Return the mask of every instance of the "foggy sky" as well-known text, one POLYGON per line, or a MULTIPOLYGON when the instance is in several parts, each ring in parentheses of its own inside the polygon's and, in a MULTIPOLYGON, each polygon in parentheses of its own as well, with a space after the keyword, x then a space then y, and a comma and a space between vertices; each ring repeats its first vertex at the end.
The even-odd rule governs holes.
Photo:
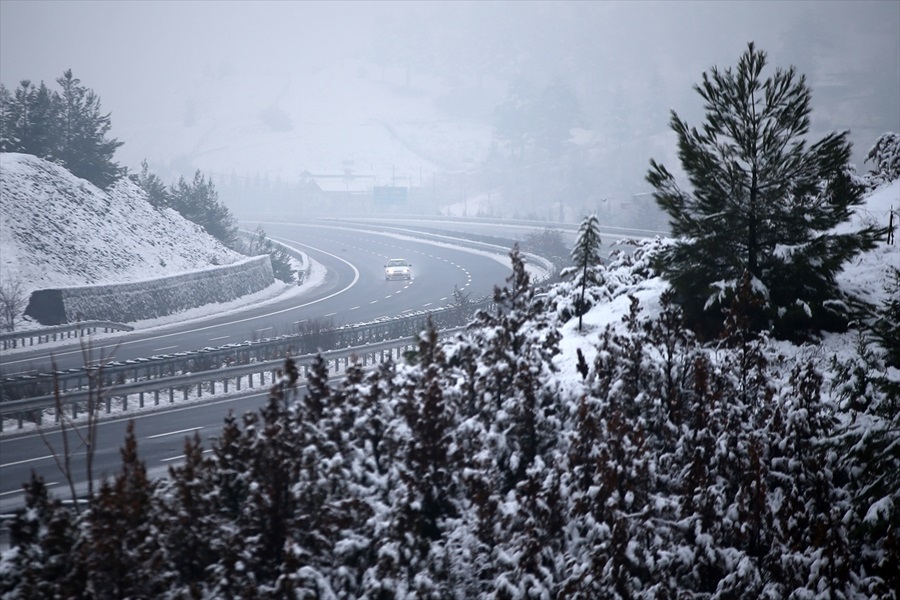
MULTIPOLYGON (((656 103, 654 128, 667 125, 670 108, 696 123, 702 107, 692 87, 711 66, 732 67, 750 40, 768 52, 772 66, 796 65, 813 88, 813 123, 819 113, 829 116, 824 125, 830 129, 851 129, 856 162, 881 132, 900 131, 900 1, 848 2, 671 2, 388 2, 140 1, 116 2, 0 0, 0 81, 12 92, 24 78, 56 88, 55 81, 69 67, 84 85, 96 91, 113 122, 111 135, 126 143, 116 155, 123 166, 137 170, 149 132, 146 123, 160 106, 195 86, 203 73, 232 71, 290 76, 323 68, 344 57, 405 66, 417 73, 432 72, 449 80, 491 78, 504 82, 522 73, 538 81, 558 76, 573 86, 585 111, 597 127, 611 108, 628 112, 637 103, 656 103), (831 92, 851 80, 859 93, 831 92)), ((235 85, 235 95, 255 92, 235 85)))

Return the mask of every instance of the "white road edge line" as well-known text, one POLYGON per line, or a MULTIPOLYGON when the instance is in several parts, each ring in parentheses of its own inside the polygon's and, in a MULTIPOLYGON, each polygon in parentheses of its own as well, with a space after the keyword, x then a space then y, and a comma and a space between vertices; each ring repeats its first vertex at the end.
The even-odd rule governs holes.
POLYGON ((199 430, 204 428, 201 426, 195 427, 166 433, 156 434, 151 436, 147 436, 146 440, 147 439, 152 439, 181 434, 184 433, 199 430))

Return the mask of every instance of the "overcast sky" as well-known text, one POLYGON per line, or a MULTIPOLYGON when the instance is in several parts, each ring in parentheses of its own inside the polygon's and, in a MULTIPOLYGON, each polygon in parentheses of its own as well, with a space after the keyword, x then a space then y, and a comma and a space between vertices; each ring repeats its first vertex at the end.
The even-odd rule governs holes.
MULTIPOLYGON (((792 2, 788 1, 612 2, 394 2, 136 1, 116 2, 0 0, 0 82, 13 91, 24 78, 51 86, 67 68, 99 95, 104 110, 112 113, 113 135, 126 144, 116 156, 132 170, 141 157, 160 158, 151 137, 172 134, 145 126, 163 105, 185 100, 205 77, 238 74, 228 89, 237 97, 254 94, 252 75, 283 77, 297 88, 302 75, 329 68, 341 59, 368 60, 372 65, 407 67, 414 77, 429 73, 452 85, 489 78, 503 82, 524 75, 537 81, 560 77, 574 88, 594 128, 599 129, 610 110, 627 111, 656 102, 649 113, 636 113, 638 122, 653 118, 650 130, 666 127, 670 107, 689 117, 698 115, 702 106, 691 88, 711 65, 732 66, 751 40, 768 52, 773 66, 797 65, 813 86, 813 117, 830 129, 852 129, 857 157, 885 130, 900 130, 900 4, 899 0, 792 2), (852 80, 853 94, 840 86, 852 80)), ((307 101, 317 97, 322 85, 317 89, 302 88, 307 101)), ((234 163, 214 168, 235 170, 234 163)), ((649 151, 638 168, 645 169, 649 151)))

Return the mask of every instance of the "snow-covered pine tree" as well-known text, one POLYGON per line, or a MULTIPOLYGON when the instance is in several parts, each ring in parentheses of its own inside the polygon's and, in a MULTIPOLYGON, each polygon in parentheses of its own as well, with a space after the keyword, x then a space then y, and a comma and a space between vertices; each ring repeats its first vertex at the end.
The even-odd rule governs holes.
POLYGON ((834 441, 842 469, 851 476, 847 487, 852 494, 854 511, 860 522, 856 532, 860 535, 861 552, 869 579, 880 579, 887 589, 900 589, 900 573, 891 566, 900 562, 900 446, 900 315, 900 271, 893 267, 886 286, 887 296, 874 315, 868 331, 861 331, 858 336, 855 356, 843 362, 832 358, 831 367, 834 374, 832 390, 841 407, 849 416, 848 425, 834 441))
POLYGON ((221 434, 212 446, 213 462, 214 466, 210 475, 213 491, 210 498, 216 518, 220 525, 220 533, 213 540, 213 550, 219 561, 208 569, 208 578, 212 597, 239 597, 242 589, 244 572, 241 554, 243 550, 245 533, 242 529, 240 519, 250 491, 251 481, 249 470, 250 450, 244 440, 242 432, 235 416, 231 412, 225 418, 221 434))
POLYGON ((585 292, 588 286, 598 282, 593 270, 602 265, 601 246, 601 240, 599 232, 599 222, 595 213, 584 218, 580 226, 577 238, 571 254, 575 266, 563 273, 574 277, 580 289, 580 296, 576 306, 576 312, 579 318, 579 331, 582 331, 582 321, 583 315, 590 307, 585 304, 585 292))
POLYGON ((449 449, 453 442, 455 400, 443 390, 442 372, 446 369, 446 360, 440 348, 436 329, 429 323, 426 330, 420 333, 416 364, 409 366, 397 399, 398 433, 403 434, 401 461, 395 462, 394 487, 389 497, 389 505, 383 536, 376 542, 378 561, 367 576, 367 590, 400 596, 446 598, 451 596, 454 585, 446 558, 446 522, 459 516, 458 495, 449 449))
POLYGON ((810 91, 803 76, 798 76, 794 68, 778 69, 767 80, 762 78, 767 56, 751 42, 734 70, 713 68, 695 88, 705 102, 706 118, 702 128, 692 128, 673 111, 670 123, 678 138, 679 159, 693 190, 683 190, 665 167, 652 159, 647 178, 658 204, 668 214, 677 242, 666 251, 658 267, 672 284, 691 324, 707 335, 720 329, 721 317, 716 310, 728 304, 745 269, 766 299, 767 316, 779 337, 802 337, 820 329, 842 329, 848 317, 834 278, 842 265, 860 252, 872 248, 880 232, 876 227, 836 234, 833 227, 848 220, 854 207, 862 204, 861 189, 850 181, 848 166, 851 148, 847 132, 833 133, 807 147, 805 136, 810 129, 810 91))
POLYGON ((866 155, 865 163, 872 163, 870 174, 876 186, 882 184, 900 179, 900 135, 892 131, 881 135, 866 155))
POLYGON ((243 532, 243 546, 242 559, 247 573, 255 582, 258 590, 271 588, 280 575, 286 547, 291 544, 296 527, 296 505, 295 486, 299 479, 299 457, 301 452, 296 435, 288 423, 284 409, 277 398, 271 396, 266 405, 257 414, 249 413, 244 416, 244 442, 250 450, 248 465, 249 493, 239 521, 243 532))
POLYGON ((158 597, 166 591, 162 581, 156 575, 165 569, 164 556, 160 547, 161 533, 154 528, 154 483, 148 478, 145 464, 139 459, 133 421, 128 422, 124 444, 121 450, 122 470, 112 481, 104 480, 85 515, 87 532, 82 534, 82 544, 78 548, 78 556, 87 577, 85 592, 88 597, 158 597))
POLYGON ((554 426, 547 421, 548 417, 558 418, 557 397, 553 389, 547 387, 554 380, 550 375, 554 369, 552 359, 559 351, 558 344, 561 336, 551 316, 540 311, 540 304, 534 302, 534 290, 517 245, 510 252, 513 271, 504 288, 494 287, 494 310, 478 312, 463 343, 469 345, 471 351, 458 353, 458 357, 476 361, 474 388, 477 392, 475 412, 485 425, 489 436, 497 438, 486 442, 497 453, 496 460, 503 478, 499 491, 503 495, 522 479, 532 459, 556 440, 554 426))
POLYGON ((76 539, 75 523, 71 512, 62 506, 59 500, 50 498, 44 480, 32 472, 32 478, 24 485, 25 497, 25 507, 17 510, 9 526, 10 550, 3 553, 0 562, 0 598, 33 598, 74 597, 84 589, 83 570, 79 568, 75 560, 76 554, 72 552, 76 539))
POLYGON ((207 589, 206 577, 208 568, 218 562, 216 538, 223 533, 213 499, 215 492, 211 484, 212 461, 204 457, 200 436, 195 433, 194 437, 185 439, 183 463, 169 468, 169 477, 158 482, 156 510, 153 515, 156 529, 160 532, 160 542, 165 554, 165 562, 168 570, 157 574, 170 591, 180 590, 187 596, 202 595, 207 589))
POLYGON ((810 363, 796 365, 791 372, 789 385, 782 393, 772 422, 768 510, 772 513, 770 554, 764 562, 768 584, 766 594, 784 597, 818 596, 836 598, 883 597, 861 564, 860 546, 852 532, 860 527, 860 515, 853 510, 851 494, 838 483, 847 479, 848 473, 842 469, 840 457, 828 440, 833 438, 837 421, 821 398, 822 377, 810 363))

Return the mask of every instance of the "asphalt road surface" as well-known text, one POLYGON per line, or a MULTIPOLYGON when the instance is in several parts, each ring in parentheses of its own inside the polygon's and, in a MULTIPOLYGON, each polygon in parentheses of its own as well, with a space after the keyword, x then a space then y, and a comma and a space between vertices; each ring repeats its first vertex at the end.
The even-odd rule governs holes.
MULTIPOLYGON (((502 285, 510 273, 506 248, 452 247, 451 240, 425 241, 393 232, 380 232, 349 226, 302 224, 265 224, 267 236, 304 251, 329 270, 323 283, 301 297, 200 320, 120 336, 114 335, 92 344, 94 356, 109 355, 115 360, 173 353, 289 332, 303 319, 331 319, 338 325, 436 308, 453 302, 454 289, 475 297, 489 294, 496 285, 502 285), (388 258, 404 257, 414 265, 412 281, 385 281, 383 266, 388 258)), ((128 419, 135 418, 140 455, 153 475, 164 475, 168 466, 179 460, 186 436, 198 433, 205 439, 218 434, 227 411, 238 413, 258 409, 265 401, 264 395, 224 398, 104 419, 98 425, 93 464, 94 479, 115 473, 120 466, 120 451, 128 419)), ((43 431, 19 434, 8 429, 0 435, 0 514, 9 512, 23 503, 22 485, 35 470, 61 498, 70 496, 67 482, 57 463, 65 448, 60 430, 47 421, 43 431)), ((9 352, 2 358, 5 373, 49 363, 51 352, 58 368, 82 365, 83 358, 78 342, 26 352, 9 352)), ((87 490, 86 447, 70 430, 67 441, 78 494, 87 490)))

